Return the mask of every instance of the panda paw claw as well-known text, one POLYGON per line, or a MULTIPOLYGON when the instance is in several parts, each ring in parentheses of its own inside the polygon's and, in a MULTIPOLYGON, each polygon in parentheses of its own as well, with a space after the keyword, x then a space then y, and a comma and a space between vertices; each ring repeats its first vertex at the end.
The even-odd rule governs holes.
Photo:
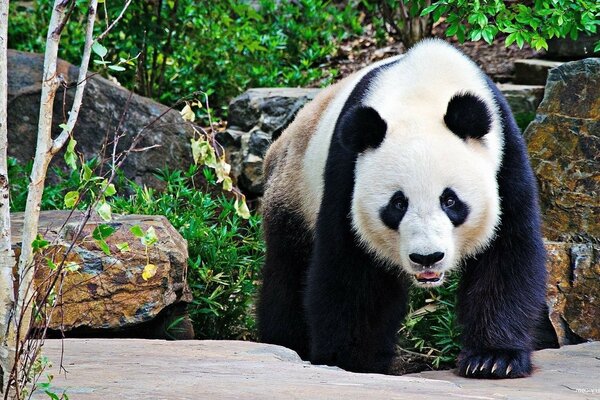
POLYGON ((530 351, 514 350, 482 350, 478 351, 466 349, 461 352, 458 361, 458 374, 464 377, 486 379, 498 379, 517 378, 529 376, 532 370, 530 351))

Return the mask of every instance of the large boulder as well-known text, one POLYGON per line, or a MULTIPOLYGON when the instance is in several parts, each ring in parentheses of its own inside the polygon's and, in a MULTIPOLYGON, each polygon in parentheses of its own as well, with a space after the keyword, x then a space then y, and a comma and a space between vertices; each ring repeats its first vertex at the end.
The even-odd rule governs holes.
POLYGON ((600 340, 600 234, 600 59, 587 59, 579 61, 566 63, 550 71, 543 100, 538 109, 536 118, 529 126, 525 133, 532 165, 539 181, 541 203, 543 214, 543 234, 551 242, 547 244, 549 277, 547 297, 551 321, 556 332, 559 344, 567 344, 583 340, 600 340))
MULTIPOLYGON (((134 136, 144 129, 143 137, 138 147, 143 148, 157 145, 160 146, 143 152, 130 154, 121 168, 126 176, 140 183, 154 186, 158 183, 152 172, 163 167, 187 169, 192 161, 189 142, 192 132, 186 125, 178 112, 147 98, 136 95, 100 76, 91 74, 88 80, 78 121, 74 130, 74 136, 78 142, 77 147, 87 158, 100 157, 104 144, 111 141, 116 131, 124 136, 119 140, 118 152, 128 148, 134 136)), ((24 163, 33 158, 37 134, 43 64, 44 55, 8 50, 8 110, 9 154, 24 163)), ((65 122, 64 117, 70 109, 72 103, 79 71, 77 67, 59 60, 57 73, 62 75, 68 84, 69 89, 59 89, 54 105, 53 138, 61 132, 59 125, 65 122)), ((55 162, 64 167, 62 153, 55 157, 55 162)))
MULTIPOLYGON (((187 243, 164 216, 118 215, 108 225, 117 229, 107 240, 111 255, 106 255, 92 238, 92 232, 102 221, 93 215, 65 260, 72 263, 76 271, 65 273, 64 280, 56 285, 57 303, 50 322, 50 329, 66 332, 67 336, 123 336, 192 339, 193 331, 190 321, 186 318, 185 307, 192 299, 186 280, 187 274, 187 243), (150 226, 155 229, 158 242, 147 249, 129 230, 135 224, 145 232, 150 226), (156 273, 146 280, 141 274, 148 262, 157 267, 156 273), (116 244, 129 243, 129 251, 121 252, 116 244)), ((53 277, 46 260, 53 259, 55 264, 59 264, 71 243, 83 216, 82 212, 76 212, 68 219, 70 211, 43 211, 40 218, 39 231, 51 245, 42 253, 36 256, 36 285, 45 291, 49 282, 48 277, 53 277)), ((23 224, 23 213, 14 213, 11 217, 13 240, 18 250, 23 224)))
POLYGON ((549 240, 600 243, 600 59, 590 59, 566 63, 550 71, 543 100, 538 109, 536 117, 525 132, 532 165, 538 177, 544 218, 544 234, 549 240))
MULTIPOLYGON (((293 88, 258 88, 251 89, 234 99, 229 105, 227 130, 218 134, 217 139, 225 148, 232 166, 232 173, 241 189, 252 197, 261 196, 263 192, 262 169, 264 155, 269 146, 293 120, 298 111, 318 94, 321 89, 293 88)), ((543 96, 543 86, 526 85, 498 84, 499 89, 504 93, 515 114, 517 121, 527 124, 535 115, 535 111, 543 96)))

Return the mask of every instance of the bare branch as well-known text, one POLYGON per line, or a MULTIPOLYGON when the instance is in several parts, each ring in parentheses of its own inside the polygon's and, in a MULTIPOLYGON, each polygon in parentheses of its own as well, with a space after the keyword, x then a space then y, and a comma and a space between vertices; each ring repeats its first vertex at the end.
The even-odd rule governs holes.
POLYGON ((98 42, 102 40, 113 28, 120 20, 124 15, 125 12, 129 6, 132 0, 127 0, 121 11, 121 12, 117 18, 107 27, 105 31, 100 34, 96 39, 98 42))

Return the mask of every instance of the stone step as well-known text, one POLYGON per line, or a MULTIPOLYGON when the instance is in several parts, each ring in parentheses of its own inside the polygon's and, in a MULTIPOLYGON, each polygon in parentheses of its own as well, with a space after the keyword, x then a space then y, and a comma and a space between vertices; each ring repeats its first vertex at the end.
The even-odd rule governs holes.
POLYGON ((537 85, 545 85, 549 70, 562 64, 562 62, 544 60, 534 59, 521 59, 515 61, 515 73, 514 82, 518 84, 537 85))
MULTIPOLYGON (((564 400, 594 398, 600 394, 600 385, 597 378, 600 367, 600 341, 535 352, 533 358, 536 369, 531 378, 504 380, 485 380, 460 378, 452 371, 437 371, 401 376, 350 373, 337 368, 312 365, 301 360, 296 353, 283 347, 250 342, 230 341, 177 341, 105 339, 68 339, 63 342, 59 340, 46 340, 42 353, 52 361, 52 366, 47 372, 53 374, 52 391, 60 395, 64 390, 70 398, 81 400, 120 399, 179 399, 341 399, 523 399, 564 400), (66 377, 59 368, 62 362, 68 372, 66 377)), ((46 393, 36 392, 33 399, 48 399, 46 393)))

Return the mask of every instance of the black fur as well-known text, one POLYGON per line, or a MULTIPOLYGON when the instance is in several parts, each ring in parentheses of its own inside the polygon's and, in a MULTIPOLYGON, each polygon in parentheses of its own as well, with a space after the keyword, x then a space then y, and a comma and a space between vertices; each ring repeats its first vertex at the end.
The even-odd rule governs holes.
POLYGON ((373 108, 360 105, 352 107, 340 116, 338 123, 340 132, 342 132, 341 143, 346 149, 352 152, 360 153, 370 148, 375 148, 379 146, 385 137, 387 129, 387 124, 373 108))
POLYGON ((501 168, 497 176, 502 214, 500 225, 494 241, 483 253, 466 262, 459 290, 458 301, 458 317, 463 329, 462 337, 463 347, 458 363, 458 371, 460 375, 479 378, 510 378, 528 376, 532 370, 530 356, 533 345, 533 330, 541 315, 545 302, 546 280, 545 251, 541 237, 541 222, 536 179, 530 166, 526 146, 506 101, 493 82, 488 79, 488 85, 493 92, 500 109, 505 142, 501 168), (473 373, 475 365, 483 368, 473 373), (490 371, 497 362, 495 372, 490 371), (509 364, 513 368, 506 373, 509 364))
MULTIPOLYGON (((303 221, 283 204, 265 209, 264 223, 267 240, 267 256, 258 311, 260 336, 263 341, 288 346, 313 363, 335 365, 351 371, 394 373, 396 333, 406 312, 407 286, 405 279, 388 272, 395 269, 384 265, 362 247, 351 226, 350 211, 355 179, 354 172, 359 147, 348 146, 347 138, 356 132, 354 126, 338 121, 331 142, 324 174, 324 191, 313 240, 303 221)), ((458 362, 458 372, 469 377, 497 378, 527 376, 531 371, 531 332, 544 302, 545 286, 544 251, 541 239, 536 183, 528 161, 525 146, 506 102, 491 82, 490 84, 501 110, 505 137, 505 150, 498 178, 502 210, 502 220, 497 236, 483 253, 467 261, 459 295, 458 312, 463 331, 463 349, 458 362), (506 373, 509 364, 513 369, 506 373)), ((340 115, 360 105, 372 79, 384 65, 368 73, 353 90, 340 115)), ((381 218, 392 228, 399 222, 398 215, 392 217, 384 210, 380 211, 381 218)), ((455 219, 457 224, 467 211, 462 210, 455 219)))
POLYGON ((468 216, 470 211, 468 205, 461 200, 452 189, 446 188, 440 197, 440 204, 442 208, 447 215, 450 220, 455 227, 459 226, 465 222, 468 216), (446 204, 448 199, 452 199, 454 203, 453 205, 449 206, 446 204))
POLYGON ((453 96, 448 104, 446 113, 444 117, 444 121, 447 127, 455 134, 463 139, 471 138, 480 139, 490 131, 492 121, 490 112, 484 101, 474 94, 468 93, 460 93, 453 96))
POLYGON ((392 197, 387 205, 381 208, 380 213, 380 217, 386 226, 393 230, 397 230, 407 210, 409 202, 402 191, 397 191, 392 197))
POLYGON ((264 208, 264 226, 267 249, 266 260, 263 269, 263 279, 257 311, 259 336, 263 342, 281 345, 293 349, 305 360, 309 357, 308 329, 303 310, 303 294, 306 269, 309 261, 312 245, 312 238, 301 217, 294 212, 287 209, 285 204, 279 204, 264 208))

